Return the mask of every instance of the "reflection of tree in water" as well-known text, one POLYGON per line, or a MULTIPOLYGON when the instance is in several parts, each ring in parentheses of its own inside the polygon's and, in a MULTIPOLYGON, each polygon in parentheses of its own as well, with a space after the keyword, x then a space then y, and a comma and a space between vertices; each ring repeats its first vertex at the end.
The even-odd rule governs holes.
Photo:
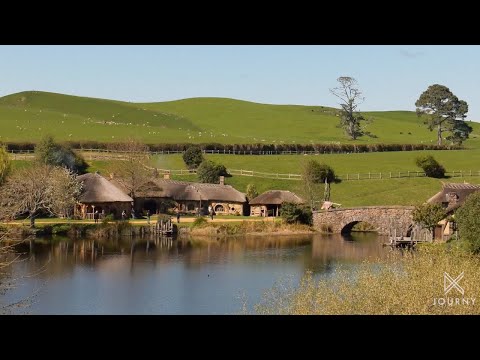
POLYGON ((259 262, 263 259, 283 261, 285 254, 285 250, 308 246, 311 242, 312 236, 260 236, 233 238, 195 238, 180 240, 175 240, 171 238, 139 239, 133 240, 127 237, 105 240, 71 239, 60 237, 56 237, 52 239, 39 239, 20 245, 17 250, 25 260, 29 269, 34 271, 48 263, 48 268, 41 275, 46 278, 52 276, 62 276, 74 270, 77 265, 108 268, 106 263, 110 263, 114 269, 129 258, 132 266, 137 262, 152 261, 156 264, 167 263, 175 261, 180 257, 186 267, 200 267, 204 264, 211 262, 228 262, 243 259, 246 253, 251 254, 253 259, 257 257, 259 262))
POLYGON ((142 239, 133 240, 127 237, 110 240, 97 240, 58 238, 54 240, 37 240, 22 245, 17 250, 24 253, 27 271, 34 272, 48 264, 40 276, 45 278, 58 276, 62 277, 73 272, 78 265, 93 267, 98 271, 118 271, 129 268, 133 271, 137 263, 151 263, 153 267, 181 261, 186 268, 199 268, 211 263, 232 263, 239 262, 252 263, 269 263, 296 262, 308 269, 318 272, 331 272, 337 262, 358 262, 370 257, 379 257, 384 254, 379 237, 375 234, 352 234, 347 238, 337 235, 255 236, 220 238, 195 238, 174 240, 170 238, 142 239))

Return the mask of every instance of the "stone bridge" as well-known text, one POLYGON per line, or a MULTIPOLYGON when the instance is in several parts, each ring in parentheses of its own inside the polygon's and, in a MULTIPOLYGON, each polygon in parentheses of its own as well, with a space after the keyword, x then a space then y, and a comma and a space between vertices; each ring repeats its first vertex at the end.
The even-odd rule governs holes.
POLYGON ((318 232, 349 233, 355 224, 361 222, 365 222, 373 226, 379 234, 388 235, 390 230, 393 232, 396 228, 397 235, 407 235, 407 231, 412 222, 412 212, 415 207, 405 206, 365 206, 367 207, 345 208, 318 211, 314 211, 313 216, 314 226, 318 232))

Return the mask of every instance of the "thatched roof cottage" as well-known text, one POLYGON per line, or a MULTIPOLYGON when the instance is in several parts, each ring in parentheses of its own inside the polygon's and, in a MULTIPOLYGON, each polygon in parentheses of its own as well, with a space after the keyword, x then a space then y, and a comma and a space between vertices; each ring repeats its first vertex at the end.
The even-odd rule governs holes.
MULTIPOLYGON (((177 210, 183 213, 188 213, 195 214, 198 210, 205 214, 208 212, 207 208, 211 205, 217 215, 237 214, 244 215, 244 208, 247 202, 245 194, 237 190, 231 186, 223 183, 218 184, 198 183, 172 180, 168 179, 151 179, 136 192, 135 201, 135 208, 137 212, 149 209, 151 213, 164 212, 166 200, 173 200, 176 204, 177 210)), ((121 185, 114 180, 110 180, 121 188, 121 185)))
POLYGON ((129 217, 134 199, 124 193, 124 192, 98 173, 88 173, 83 175, 78 176, 77 179, 82 182, 84 191, 80 198, 78 203, 75 207, 75 215, 84 219, 92 219, 95 211, 98 210, 100 214, 108 215, 112 213, 115 218, 120 218, 122 212, 124 209, 129 217))
POLYGON ((288 202, 298 204, 303 204, 306 202, 294 193, 289 191, 281 190, 271 190, 261 194, 250 201, 251 210, 250 213, 251 216, 279 216, 282 204, 288 202))
POLYGON ((476 185, 467 183, 442 183, 442 190, 429 199, 428 198, 427 203, 437 203, 442 204, 448 214, 452 213, 459 207, 460 207, 468 196, 473 193, 480 190, 480 185, 476 185))

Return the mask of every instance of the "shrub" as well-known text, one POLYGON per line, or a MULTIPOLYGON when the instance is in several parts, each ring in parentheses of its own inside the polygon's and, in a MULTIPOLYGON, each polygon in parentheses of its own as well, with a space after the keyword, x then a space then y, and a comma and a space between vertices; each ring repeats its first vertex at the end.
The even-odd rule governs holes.
POLYGON ((312 223, 312 214, 311 210, 307 208, 302 205, 291 203, 283 203, 281 210, 281 216, 284 221, 288 224, 298 223, 302 224, 311 225, 312 223))
POLYGON ((230 176, 227 171, 224 165, 218 164, 208 160, 204 160, 200 165, 197 170, 197 174, 198 178, 201 183, 219 183, 219 176, 230 176))
POLYGON ((462 241, 465 241, 472 252, 476 253, 480 253, 480 192, 476 192, 476 193, 469 195, 462 206, 455 212, 455 219, 458 225, 459 236, 462 241))
POLYGON ((193 228, 198 227, 202 227, 208 224, 208 221, 203 217, 199 217, 195 219, 192 225, 193 228))
POLYGON ((425 173, 427 177, 437 178, 441 178, 445 177, 445 168, 432 157, 434 156, 428 155, 424 155, 426 156, 421 156, 417 157, 415 161, 416 165, 422 168, 425 173))
POLYGON ((66 234, 70 231, 71 227, 69 224, 56 224, 52 226, 51 234, 66 234))
POLYGON ((185 163, 189 169, 196 169, 204 160, 203 156, 202 151, 199 146, 190 146, 192 147, 188 147, 184 154, 182 156, 185 163))
POLYGON ((442 220, 446 216, 445 211, 441 204, 434 204, 426 203, 415 207, 412 213, 412 218, 414 222, 419 223, 422 227, 427 228, 431 233, 433 237, 434 234, 434 230, 438 222, 442 220))
POLYGON ((109 223, 110 221, 114 221, 114 217, 113 214, 109 214, 105 216, 102 220, 102 224, 105 225, 109 223))

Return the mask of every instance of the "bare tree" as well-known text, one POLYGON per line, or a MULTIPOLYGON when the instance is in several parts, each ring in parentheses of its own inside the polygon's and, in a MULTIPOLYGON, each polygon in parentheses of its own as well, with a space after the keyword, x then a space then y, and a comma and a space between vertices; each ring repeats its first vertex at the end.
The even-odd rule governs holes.
POLYGON ((112 151, 118 152, 121 156, 121 160, 116 161, 112 161, 108 169, 115 178, 126 190, 129 196, 135 198, 136 192, 150 180, 152 176, 152 171, 147 168, 147 164, 149 160, 149 147, 136 139, 128 139, 127 141, 122 143, 113 144, 108 148, 112 151))
POLYGON ((29 219, 33 228, 35 219, 41 212, 58 216, 68 216, 71 212, 82 190, 82 184, 76 179, 76 175, 66 168, 60 168, 41 164, 18 170, 11 175, 0 189, 0 219, 13 219, 21 215, 26 215, 29 219))
POLYGON ((330 92, 341 100, 341 107, 340 122, 339 126, 345 131, 345 134, 354 140, 363 135, 370 134, 361 127, 361 122, 367 120, 358 112, 358 107, 364 100, 362 93, 358 87, 358 83, 353 77, 339 77, 337 80, 340 85, 330 90, 330 92))

